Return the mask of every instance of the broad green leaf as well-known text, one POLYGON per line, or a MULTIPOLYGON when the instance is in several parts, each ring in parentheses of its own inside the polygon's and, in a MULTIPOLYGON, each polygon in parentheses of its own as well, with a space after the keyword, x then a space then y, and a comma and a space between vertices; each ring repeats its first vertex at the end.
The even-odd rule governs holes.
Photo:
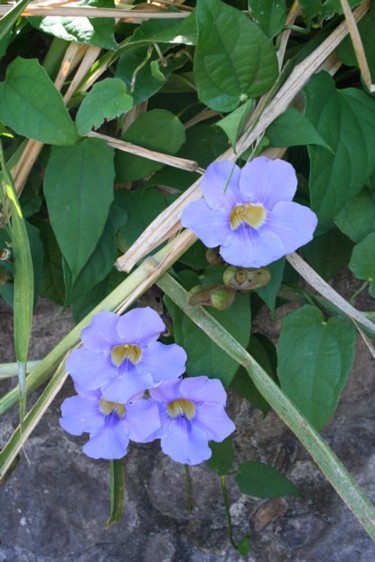
POLYGON ((233 447, 231 438, 228 438, 223 441, 219 443, 211 442, 209 445, 212 451, 212 456, 206 463, 209 469, 215 472, 221 476, 227 475, 231 471, 233 462, 233 447))
MULTIPOLYGON (((189 59, 186 54, 178 52, 160 60, 159 52, 151 47, 141 45, 130 49, 120 56, 115 73, 115 77, 119 78, 125 82, 129 93, 133 98, 134 106, 148 99, 162 88, 170 74, 187 63, 189 59), (160 61, 163 75, 164 75, 164 81, 157 80, 152 74, 151 69, 151 63, 154 61, 160 61)), ((168 48, 168 45, 161 45, 162 52, 168 48)))
MULTIPOLYGON (((173 326, 175 341, 185 349, 188 355, 187 368, 188 375, 195 376, 205 375, 214 378, 219 378, 225 385, 229 385, 239 365, 232 359, 205 334, 201 332, 189 318, 168 299, 166 301, 168 309, 173 319, 173 326)), ((225 310, 221 311, 210 309, 210 314, 220 323, 245 347, 249 344, 251 320, 250 300, 248 294, 238 294, 232 306, 225 310)))
POLYGON ((53 147, 45 172, 44 189, 51 224, 63 255, 68 263, 74 282, 94 250, 103 231, 113 197, 114 168, 113 161, 114 151, 99 139, 88 138, 83 140, 73 147, 53 147))
POLYGON ((283 28, 287 13, 286 0, 248 0, 248 4, 251 11, 251 15, 255 22, 257 23, 267 36, 271 38, 278 34, 283 28))
POLYGON ((11 175, 4 158, 2 146, 0 143, 1 185, 0 183, 1 194, 0 201, 4 210, 9 207, 12 214, 11 222, 9 226, 11 235, 13 259, 13 287, 14 341, 15 353, 18 366, 18 380, 20 392, 20 419, 22 423, 25 414, 26 402, 26 364, 31 334, 34 299, 34 283, 33 264, 28 236, 26 226, 11 175))
POLYGON ((288 480, 285 476, 269 465, 260 462, 252 461, 248 461, 240 464, 238 473, 235 478, 237 484, 241 492, 254 497, 263 498, 274 498, 287 495, 294 496, 301 495, 293 483, 288 480))
POLYGON ((224 131, 228 138, 231 144, 234 146, 246 122, 254 109, 255 105, 254 100, 249 100, 226 116, 214 124, 219 127, 224 131))
POLYGON ((333 218, 347 202, 361 191, 366 181, 375 169, 375 107, 375 100, 363 92, 355 89, 336 90, 334 82, 327 73, 322 72, 312 78, 305 89, 306 103, 306 116, 331 148, 332 152, 320 146, 308 145, 310 160, 310 188, 312 209, 318 214, 321 233, 332 225, 333 218))
MULTIPOLYGON (((372 75, 375 73, 375 43, 374 39, 375 19, 375 10, 373 7, 361 20, 357 25, 362 41, 367 61, 372 75)), ((338 47, 336 51, 338 56, 346 66, 358 66, 357 56, 355 55, 350 36, 347 36, 338 47)))
POLYGON ((318 308, 307 305, 286 316, 283 322, 277 350, 278 356, 278 375, 280 383, 282 389, 315 428, 321 430, 335 411, 340 394, 344 387, 353 362, 356 331, 352 323, 340 317, 333 317, 326 321, 318 308))
POLYGON ((319 145, 331 150, 330 147, 324 140, 309 120, 293 107, 289 107, 283 114, 275 120, 267 130, 266 134, 272 146, 281 147, 285 147, 307 145, 319 145))
POLYGON ((133 35, 130 39, 130 43, 141 42, 164 43, 191 45, 195 45, 197 41, 197 33, 195 16, 195 12, 192 12, 189 16, 181 20, 182 19, 159 19, 161 20, 153 19, 147 21, 138 26, 133 35))
POLYGON ((375 230, 375 192, 370 190, 364 189, 361 193, 348 202, 335 217, 334 221, 338 228, 352 240, 358 242, 364 239, 369 234, 375 230))
POLYGON ((77 131, 82 136, 86 135, 91 129, 99 127, 105 120, 111 120, 130 110, 133 105, 132 97, 127 93, 127 89, 123 81, 119 79, 107 78, 94 85, 92 89, 83 100, 79 108, 76 119, 77 131))
POLYGON ((9 12, 2 17, 0 21, 0 58, 5 54, 10 41, 12 35, 13 27, 16 23, 20 15, 25 8, 30 2, 32 0, 21 0, 11 8, 9 12))
POLYGON ((277 61, 275 51, 272 43, 259 27, 240 11, 218 0, 200 0, 196 9, 198 33, 198 40, 194 60, 194 72, 200 100, 209 107, 215 110, 227 112, 232 111, 249 98, 259 97, 271 87, 278 75, 277 61))
POLYGON ((125 459, 109 460, 110 484, 110 515, 105 525, 105 529, 107 529, 120 521, 124 511, 125 501, 125 483, 124 460, 125 459))
POLYGON ((354 246, 351 258, 349 262, 349 267, 354 274, 359 279, 368 280, 370 283, 370 294, 375 297, 375 232, 372 232, 363 240, 354 246))
MULTIPOLYGON (((178 117, 166 110, 160 109, 156 109, 141 114, 137 119, 127 130, 123 137, 124 140, 143 147, 168 154, 174 155, 179 149, 185 141, 185 129, 178 117)), ((120 151, 117 151, 115 161, 117 182, 129 182, 144 178, 153 172, 163 167, 161 163, 120 151)))
POLYGON ((64 260, 63 266, 66 291, 65 307, 69 305, 86 294, 109 274, 117 257, 117 247, 115 237, 117 230, 126 223, 127 217, 126 211, 113 203, 112 205, 103 232, 95 249, 84 266, 75 282, 72 282, 70 272, 64 260))
POLYGON ((165 209, 167 205, 165 197, 161 192, 153 188, 141 189, 131 191, 125 190, 117 191, 115 195, 115 200, 117 205, 124 209, 127 214, 127 221, 120 231, 127 245, 130 246, 142 233, 151 222, 165 209))
POLYGON ((101 303, 103 299, 113 291, 124 279, 124 273, 121 273, 114 269, 113 268, 107 277, 90 291, 72 303, 72 309, 73 317, 76 323, 80 322, 87 315, 97 306, 101 303))
POLYGON ((0 118, 5 124, 13 129, 17 134, 46 143, 56 145, 73 145, 78 139, 75 127, 64 104, 62 96, 57 90, 43 68, 36 59, 26 59, 18 58, 8 65, 5 82, 0 83, 0 118))
POLYGON ((304 247, 303 252, 307 261, 323 279, 328 280, 332 279, 340 270, 346 266, 350 257, 353 245, 351 241, 337 229, 333 228, 326 233, 317 237, 304 247))
POLYGON ((40 234, 44 248, 44 255, 43 280, 42 295, 47 298, 60 305, 63 305, 65 298, 65 290, 62 263, 62 255, 54 233, 48 221, 44 221, 39 224, 40 234))
MULTIPOLYGON (((112 50, 118 46, 114 36, 115 22, 113 18, 66 17, 48 16, 46 17, 29 17, 28 21, 39 30, 69 42, 73 41, 112 50)), ((114 4, 113 0, 82 0, 76 5, 84 6, 108 8, 113 8, 114 4)))
POLYGON ((285 266, 285 258, 281 258, 281 259, 268 265, 266 268, 270 271, 271 275, 271 281, 266 285, 256 290, 259 297, 265 302, 272 313, 275 311, 276 301, 277 295, 283 278, 285 266))
MULTIPOLYGON (((271 341, 261 334, 256 334, 251 336, 248 348, 249 353, 274 380, 276 379, 276 366, 277 360, 275 347, 271 341)), ((235 392, 244 398, 253 405, 261 410, 265 416, 270 409, 269 405, 262 395, 258 390, 245 369, 240 367, 232 381, 231 386, 235 392)))
POLYGON ((322 4, 321 0, 299 0, 299 5, 302 11, 304 16, 309 20, 321 14, 322 10, 322 4))

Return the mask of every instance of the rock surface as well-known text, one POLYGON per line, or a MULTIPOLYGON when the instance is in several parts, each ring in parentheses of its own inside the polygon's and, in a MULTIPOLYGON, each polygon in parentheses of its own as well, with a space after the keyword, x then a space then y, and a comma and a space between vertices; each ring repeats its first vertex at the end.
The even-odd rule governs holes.
MULTIPOLYGON (((188 513, 184 467, 176 464, 162 454, 157 443, 132 447, 126 462, 126 511, 120 523, 104 531, 109 508, 107 462, 91 460, 79 452, 84 438, 73 438, 62 431, 58 424, 59 408, 63 398, 73 393, 71 384, 67 383, 26 444, 18 465, 0 489, 0 562, 235 562, 243 560, 229 544, 219 478, 204 466, 192 467, 193 511, 188 513)), ((240 494, 234 481, 228 480, 235 540, 251 536, 251 550, 246 560, 260 562, 281 562, 291 560, 298 562, 372 562, 375 558, 375 546, 327 482, 305 451, 275 414, 271 413, 265 418, 240 398, 231 397, 230 412, 238 427, 235 444, 237 462, 254 459, 276 466, 299 487, 302 494, 299 498, 290 497, 273 500, 261 500, 240 494)), ((355 365, 335 416, 325 429, 324 436, 368 494, 375 500, 374 375, 374 361, 362 340, 358 339, 355 365)), ((42 300, 37 307, 30 359, 42 358, 73 325, 69 314, 42 300)), ((1 362, 13 361, 10 312, 2 302, 0 306, 1 362)), ((2 418, 0 439, 3 444, 19 421, 16 407, 2 418)), ((11 385, 7 382, 2 382, 3 391, 11 385)))

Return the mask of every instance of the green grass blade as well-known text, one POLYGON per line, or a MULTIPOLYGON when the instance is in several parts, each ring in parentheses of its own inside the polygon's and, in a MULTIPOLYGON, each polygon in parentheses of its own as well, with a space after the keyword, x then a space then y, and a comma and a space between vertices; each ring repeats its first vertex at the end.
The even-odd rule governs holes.
POLYGON ((34 296, 34 285, 33 266, 28 238, 25 223, 11 176, 6 165, 1 145, 0 146, 0 162, 2 170, 2 183, 12 215, 11 222, 11 232, 14 263, 13 305, 14 311, 14 338, 15 352, 18 365, 18 373, 20 396, 20 417, 22 422, 26 407, 26 362, 31 334, 34 296))
POLYGON ((125 482, 124 459, 118 459, 109 461, 110 489, 110 516, 106 523, 105 528, 107 529, 114 524, 119 522, 124 512, 125 500, 125 482))
POLYGON ((170 275, 166 274, 159 279, 157 284, 174 303, 184 311, 186 315, 216 343, 248 371, 249 375, 258 389, 277 414, 291 429, 315 461, 334 488, 365 529, 371 538, 375 540, 375 511, 374 507, 335 454, 316 431, 269 376, 238 342, 202 307, 192 307, 187 304, 187 293, 170 275))
POLYGON ((4 38, 10 31, 13 26, 16 22, 22 12, 25 8, 32 0, 22 0, 17 4, 1 19, 0 24, 0 40, 4 38))

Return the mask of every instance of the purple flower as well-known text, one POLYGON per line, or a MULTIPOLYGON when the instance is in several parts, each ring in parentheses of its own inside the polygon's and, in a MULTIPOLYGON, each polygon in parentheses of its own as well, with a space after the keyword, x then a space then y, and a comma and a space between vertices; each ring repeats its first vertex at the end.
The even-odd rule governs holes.
POLYGON ((271 160, 265 157, 258 157, 241 168, 230 162, 219 162, 211 164, 208 168, 202 182, 203 199, 190 203, 182 213, 182 225, 190 228, 209 249, 220 245, 220 254, 227 263, 243 267, 261 267, 274 261, 304 245, 311 240, 317 224, 316 215, 308 208, 291 201, 297 189, 297 177, 291 164, 281 160, 271 160))
POLYGON ((168 381, 155 388, 150 390, 151 397, 158 402, 162 427, 152 437, 161 439, 161 445, 163 452, 178 462, 191 465, 199 464, 211 457, 212 452, 208 445, 209 440, 221 442, 235 430, 235 426, 225 412, 226 394, 221 382, 216 379, 210 379, 204 376, 199 376, 176 381, 168 381))
POLYGON ((164 330, 165 326, 157 313, 151 307, 133 309, 121 317, 111 312, 101 312, 94 317, 89 326, 84 329, 81 334, 83 347, 73 351, 67 359, 67 369, 73 379, 82 389, 89 390, 101 389, 104 400, 123 404, 136 394, 157 385, 162 381, 176 378, 185 371, 186 354, 182 347, 175 344, 165 345, 156 341, 164 330))
POLYGON ((88 456, 95 459, 120 459, 126 454, 129 441, 144 442, 160 427, 160 418, 157 406, 152 401, 137 398, 125 404, 121 403, 110 402, 103 398, 100 391, 86 391, 81 394, 65 399, 61 407, 62 413, 60 424, 62 428, 73 435, 80 435, 85 432, 90 433, 90 438, 83 448, 83 452, 88 456))

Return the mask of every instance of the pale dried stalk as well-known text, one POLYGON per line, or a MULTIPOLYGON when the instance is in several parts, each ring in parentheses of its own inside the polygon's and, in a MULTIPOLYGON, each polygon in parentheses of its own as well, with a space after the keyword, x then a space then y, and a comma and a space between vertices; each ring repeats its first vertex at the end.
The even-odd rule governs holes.
POLYGON ((352 320, 357 322, 369 329, 374 336, 375 334, 375 324, 368 319, 364 314, 355 308, 342 297, 325 281, 295 252, 286 257, 288 261, 293 267, 316 291, 333 304, 352 320))
POLYGON ((91 46, 87 48, 85 56, 82 61, 73 79, 70 84, 68 89, 64 96, 64 101, 66 105, 91 67, 98 57, 101 50, 99 47, 91 46))
POLYGON ((360 34, 348 2, 348 0, 340 0, 342 8, 346 21, 354 50, 359 66, 364 82, 370 92, 375 92, 375 84, 372 84, 371 75, 360 34))
MULTIPOLYGON (((220 156, 216 161, 229 160, 234 161, 262 135, 273 121, 285 111, 296 95, 304 86, 315 72, 324 62, 348 33, 345 20, 320 46, 303 61, 295 67, 291 74, 262 114, 257 123, 249 126, 236 144, 236 153, 230 148, 220 156)), ((161 244, 171 232, 178 229, 181 213, 187 204, 201 197, 200 186, 201 179, 199 179, 171 205, 155 219, 125 254, 117 260, 116 265, 120 271, 130 271, 135 264, 161 244)), ((356 9, 353 14, 357 22, 365 15, 371 3, 367 0, 356 9)))
POLYGON ((123 141, 100 133, 90 132, 87 136, 104 140, 108 145, 116 149, 155 161, 174 167, 192 172, 201 171, 197 162, 190 160, 172 156, 135 145, 129 142, 123 141))
MULTIPOLYGON (((144 11, 115 8, 100 8, 75 6, 69 7, 42 7, 30 5, 21 13, 21 16, 38 16, 45 17, 49 16, 74 17, 101 18, 117 18, 123 20, 131 19, 133 23, 140 23, 147 20, 154 19, 179 19, 186 18, 190 12, 144 11)), ((4 16, 11 10, 13 6, 2 5, 0 8, 0 16, 4 16)))

